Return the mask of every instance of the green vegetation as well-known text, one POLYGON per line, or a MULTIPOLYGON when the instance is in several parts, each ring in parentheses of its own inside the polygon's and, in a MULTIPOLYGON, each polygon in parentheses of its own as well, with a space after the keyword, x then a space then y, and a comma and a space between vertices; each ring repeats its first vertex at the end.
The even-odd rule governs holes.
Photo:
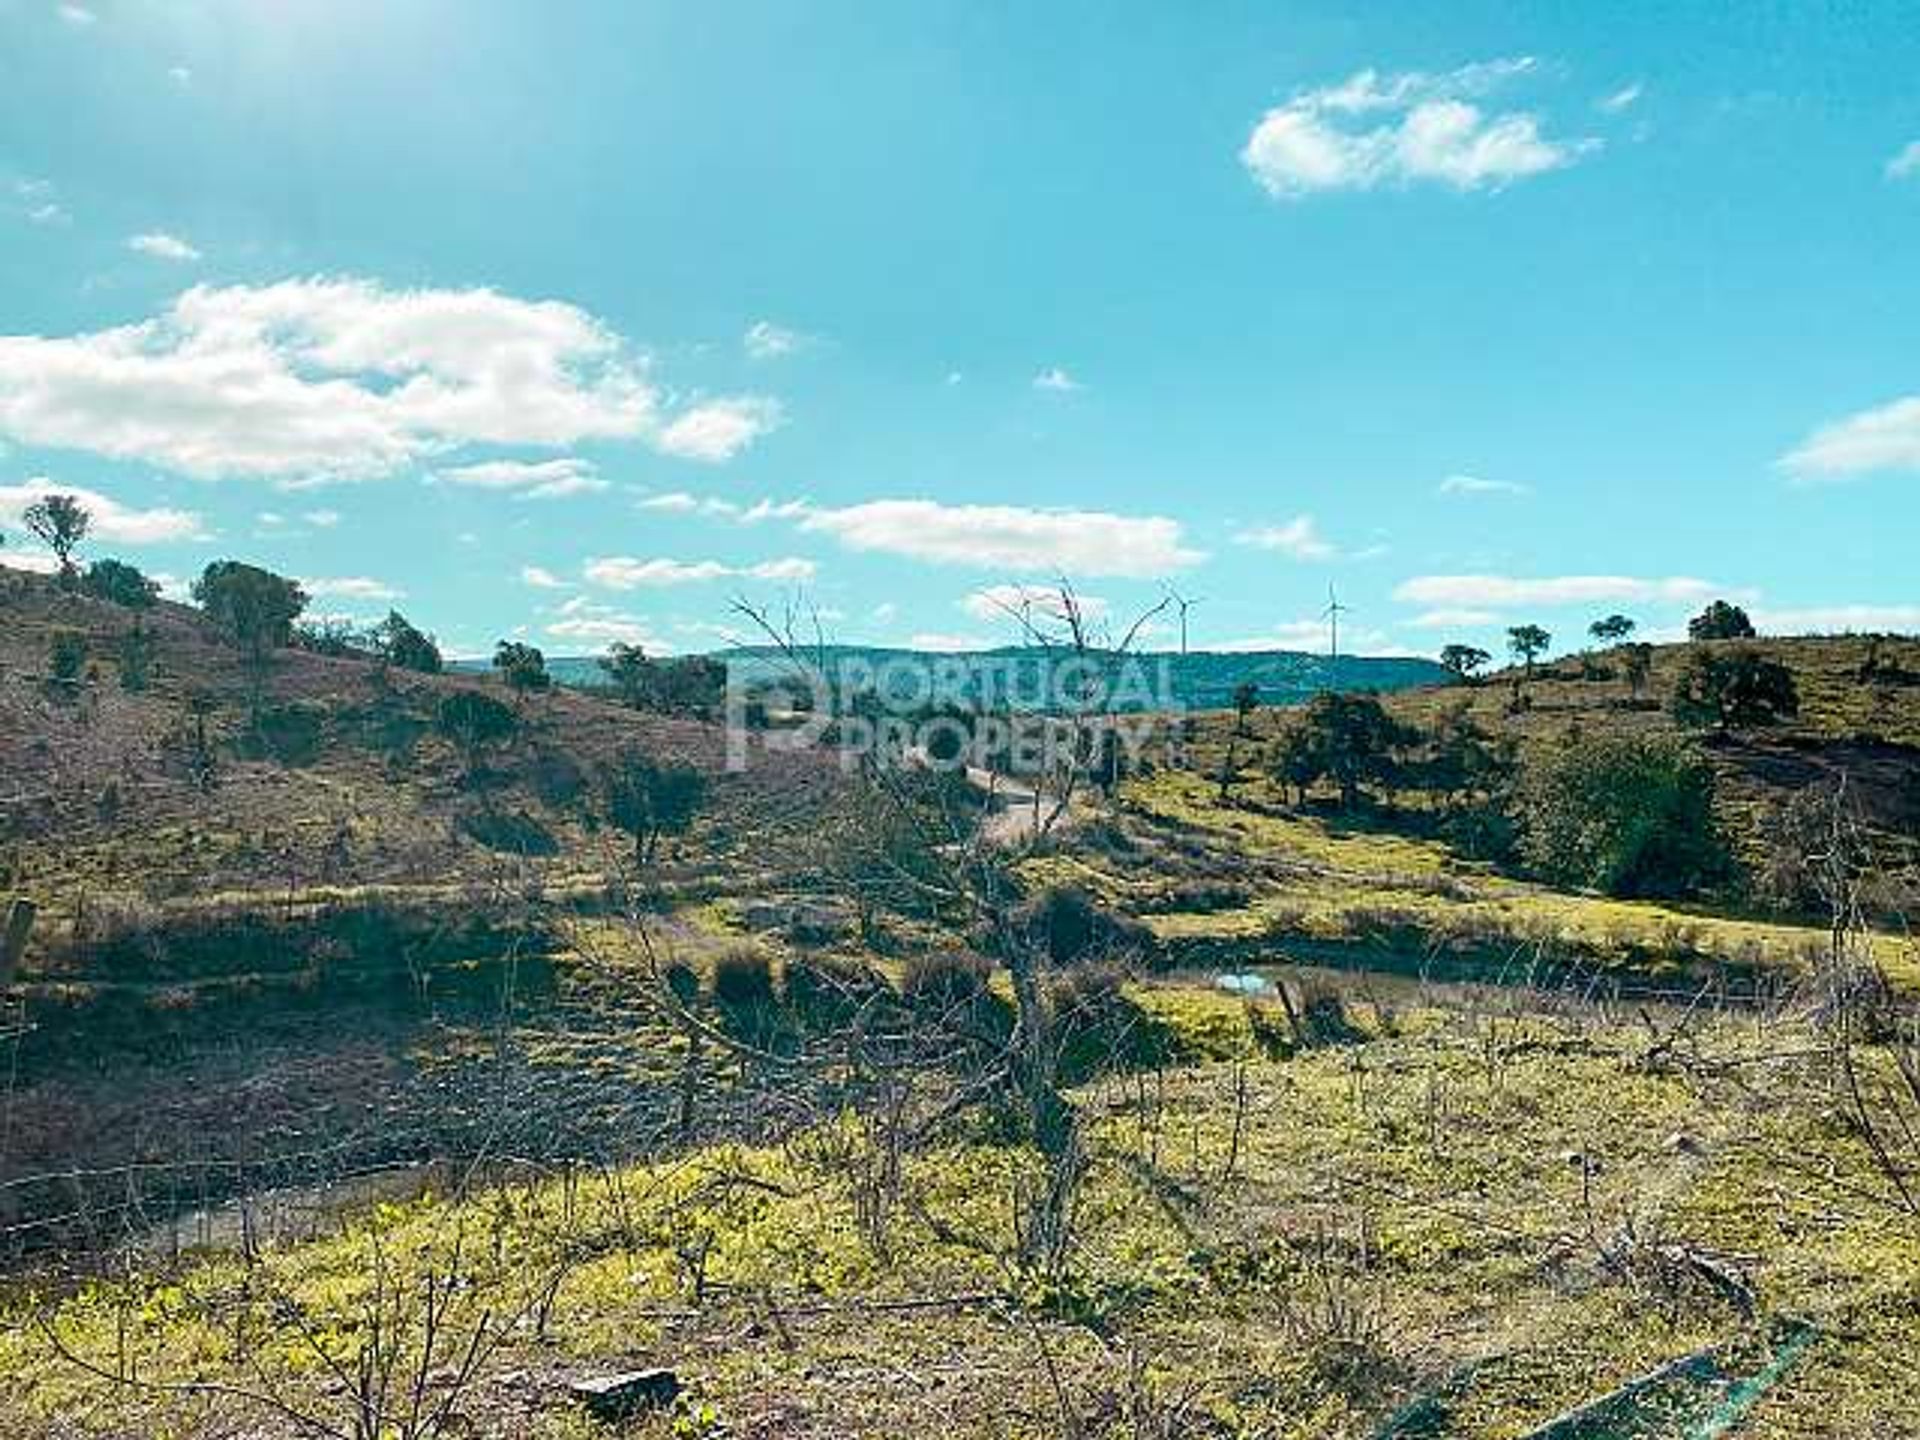
POLYGON ((153 606, 159 596, 159 585, 133 566, 117 559, 103 558, 90 564, 80 583, 82 592, 93 597, 128 609, 145 610, 153 606))

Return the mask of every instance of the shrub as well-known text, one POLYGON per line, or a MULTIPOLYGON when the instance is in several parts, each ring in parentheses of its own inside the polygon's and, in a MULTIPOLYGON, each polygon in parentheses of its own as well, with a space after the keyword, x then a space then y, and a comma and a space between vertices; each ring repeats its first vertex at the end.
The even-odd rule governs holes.
POLYGON ((857 960, 826 956, 791 958, 784 968, 785 995, 789 1007, 802 1023, 819 1030, 831 1029, 846 1025, 862 1013, 881 1006, 893 993, 883 977, 870 966, 857 960))
POLYGON ((1027 906, 1020 917, 1028 933, 1043 949, 1054 965, 1063 967, 1090 960, 1126 955, 1146 955, 1155 948, 1151 932, 1138 921, 1115 915, 1099 906, 1087 892, 1074 886, 1057 886, 1046 889, 1027 906))
POLYGON ((714 1000, 723 1010, 736 1015, 774 1009, 776 1002, 771 959, 765 952, 743 946, 726 950, 716 958, 712 969, 711 992, 714 1000))
POLYGON ((132 627, 120 636, 117 645, 117 656, 119 680, 122 689, 129 692, 141 692, 147 689, 151 679, 155 646, 154 633, 136 620, 132 627))
POLYGON ((968 1010, 989 993, 990 964, 980 956, 965 951, 948 951, 914 956, 906 962, 900 985, 902 997, 911 1008, 921 1014, 939 1015, 968 1010))
POLYGON ((82 592, 95 598, 127 608, 139 610, 152 607, 159 596, 159 585, 133 566, 111 557, 92 562, 81 581, 82 592))
POLYGON ((295 702, 261 709, 254 718, 251 737, 259 752, 286 766, 300 766, 311 762, 319 752, 325 732, 327 713, 323 707, 312 703, 295 702))
POLYGON ((1722 600, 1716 600, 1688 623, 1689 638, 1698 641, 1755 638, 1756 631, 1749 616, 1741 607, 1722 600))
POLYGON ((1792 673, 1783 665, 1743 646, 1725 650, 1697 651, 1690 655, 1673 691, 1669 709, 1679 723, 1690 726, 1714 725, 1719 730, 1764 724, 1798 714, 1798 694, 1792 673))
POLYGON ((51 679, 65 686, 77 685, 88 658, 87 638, 76 631, 57 631, 50 639, 48 651, 48 671, 51 679))
POLYGON ((1687 896, 1727 877, 1731 864, 1712 815, 1713 775, 1710 766, 1685 744, 1666 738, 1610 736, 1569 745, 1532 763, 1522 780, 1520 798, 1523 856, 1538 873, 1557 884, 1597 889, 1616 896, 1687 896))

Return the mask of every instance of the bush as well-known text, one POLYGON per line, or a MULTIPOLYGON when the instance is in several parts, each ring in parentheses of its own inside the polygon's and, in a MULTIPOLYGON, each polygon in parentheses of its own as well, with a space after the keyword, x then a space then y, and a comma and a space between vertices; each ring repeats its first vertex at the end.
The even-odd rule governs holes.
POLYGON ((1785 666, 1744 646, 1720 651, 1698 651, 1690 655, 1673 691, 1669 710, 1682 725, 1700 727, 1712 725, 1721 730, 1765 724, 1798 714, 1798 695, 1793 675, 1785 666))
POLYGON ((1026 907, 1020 917, 1029 935, 1037 941, 1055 966, 1064 967, 1087 961, 1127 955, 1145 956, 1155 948, 1151 932, 1140 922, 1105 911, 1082 888, 1058 885, 1045 890, 1026 907))
POLYGON ((1592 738, 1566 746, 1532 764, 1521 782, 1522 854, 1535 871, 1554 883, 1599 890, 1615 896, 1682 897, 1728 878, 1732 866, 1713 817, 1713 773, 1706 761, 1683 743, 1663 738, 1617 736, 1592 738))
POLYGON ((825 956, 792 958, 785 966, 785 995, 789 1007, 803 1024, 818 1030, 834 1029, 852 1022, 856 1017, 885 1003, 892 993, 883 976, 861 961, 825 956))
POLYGON ((159 585, 148 578, 134 566, 115 559, 107 558, 92 562, 81 581, 81 589, 86 595, 130 609, 143 610, 153 606, 159 596, 159 585))
POLYGON ((251 738, 259 752, 286 766, 298 766, 308 764, 318 755, 325 732, 327 713, 323 707, 310 703, 296 702, 262 709, 254 719, 251 738))
POLYGON ((989 993, 990 963, 979 956, 963 950, 914 956, 906 962, 900 985, 902 997, 913 1010, 923 1015, 939 1015, 962 1012, 973 1007, 989 993))
POLYGON ((771 958, 764 952, 744 946, 724 951, 714 962, 711 980, 711 993, 716 1004, 729 1014, 742 1015, 755 1011, 769 1011, 776 1007, 771 958))
POLYGON ((50 678, 62 685, 71 686, 78 682, 88 660, 88 648, 85 635, 72 631, 58 631, 51 637, 48 652, 48 669, 50 678))

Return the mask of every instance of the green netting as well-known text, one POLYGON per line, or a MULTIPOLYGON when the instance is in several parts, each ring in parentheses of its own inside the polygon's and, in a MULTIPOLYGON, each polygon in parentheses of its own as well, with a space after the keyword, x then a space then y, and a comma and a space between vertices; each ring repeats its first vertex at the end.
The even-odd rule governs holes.
MULTIPOLYGON (((1761 1332, 1685 1355, 1565 1413, 1530 1433, 1527 1440, 1716 1440, 1731 1435, 1757 1402, 1779 1381, 1817 1337, 1813 1326, 1801 1321, 1779 1320, 1761 1332)), ((1401 1409, 1378 1434, 1377 1440, 1455 1440, 1469 1433, 1457 1425, 1458 1415, 1471 1399, 1482 1367, 1469 1367, 1401 1409)))

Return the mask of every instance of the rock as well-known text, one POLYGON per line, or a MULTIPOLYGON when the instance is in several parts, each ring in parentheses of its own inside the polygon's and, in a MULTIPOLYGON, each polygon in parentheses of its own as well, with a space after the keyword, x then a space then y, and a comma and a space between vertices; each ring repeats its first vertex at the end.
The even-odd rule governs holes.
POLYGON ((1693 1137, 1683 1132, 1674 1132, 1666 1138, 1665 1147, 1669 1152, 1692 1155, 1698 1154, 1702 1151, 1699 1142, 1693 1137))
POLYGON ((568 1386, 569 1397, 582 1404, 595 1419, 617 1421, 670 1406, 681 1393, 681 1384, 676 1373, 670 1369, 657 1368, 575 1381, 568 1386))

